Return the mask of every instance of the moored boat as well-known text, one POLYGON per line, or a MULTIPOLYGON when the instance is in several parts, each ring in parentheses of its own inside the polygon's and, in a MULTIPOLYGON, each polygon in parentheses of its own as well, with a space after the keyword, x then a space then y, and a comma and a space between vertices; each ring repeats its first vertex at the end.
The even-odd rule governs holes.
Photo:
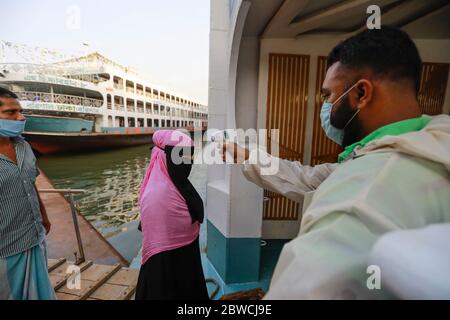
POLYGON ((0 84, 17 94, 27 120, 24 136, 36 151, 42 154, 76 151, 84 151, 124 147, 150 143, 154 131, 163 128, 183 128, 191 131, 204 130, 207 126, 207 106, 198 103, 157 87, 140 78, 137 73, 112 61, 96 52, 85 56, 57 63, 43 64, 6 63, 0 65, 0 84))

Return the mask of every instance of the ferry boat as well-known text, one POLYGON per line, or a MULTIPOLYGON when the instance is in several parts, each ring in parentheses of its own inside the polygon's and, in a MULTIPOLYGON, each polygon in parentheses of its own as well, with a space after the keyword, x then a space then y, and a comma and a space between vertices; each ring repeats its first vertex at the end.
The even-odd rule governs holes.
POLYGON ((190 131, 206 129, 208 110, 207 106, 155 86, 140 78, 136 71, 118 64, 98 53, 98 52, 56 63, 46 64, 4 63, 0 65, 0 84, 17 94, 27 120, 24 135, 35 150, 41 154, 91 150, 122 147, 150 143, 153 132, 161 128, 183 128, 190 131))

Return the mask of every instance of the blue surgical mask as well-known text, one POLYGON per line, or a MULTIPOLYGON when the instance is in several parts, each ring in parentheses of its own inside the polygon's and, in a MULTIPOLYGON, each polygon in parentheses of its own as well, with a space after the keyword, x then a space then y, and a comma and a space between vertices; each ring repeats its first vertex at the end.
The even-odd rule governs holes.
POLYGON ((12 120, 0 119, 0 137, 17 137, 21 135, 23 133, 26 121, 20 121, 12 120))
POLYGON ((321 121, 321 125, 327 136, 329 138, 337 144, 342 145, 343 143, 345 129, 358 113, 361 109, 358 109, 345 125, 344 128, 340 129, 335 127, 331 124, 331 113, 332 109, 336 104, 338 102, 350 92, 357 84, 356 83, 346 91, 333 103, 327 102, 325 101, 322 106, 320 115, 321 121))

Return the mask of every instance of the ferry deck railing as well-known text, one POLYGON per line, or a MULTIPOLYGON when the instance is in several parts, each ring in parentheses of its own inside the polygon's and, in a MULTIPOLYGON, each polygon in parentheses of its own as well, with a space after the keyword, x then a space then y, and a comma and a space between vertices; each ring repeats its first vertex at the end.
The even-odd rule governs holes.
POLYGON ((31 101, 43 102, 48 103, 57 103, 77 105, 81 106, 100 107, 103 105, 103 101, 99 99, 89 98, 77 96, 61 94, 55 94, 43 92, 21 91, 16 93, 20 100, 31 101))
POLYGON ((77 241, 79 256, 76 251, 74 252, 75 258, 75 264, 78 265, 85 262, 85 255, 81 237, 80 231, 77 214, 74 197, 74 194, 81 194, 86 192, 86 190, 80 189, 38 189, 38 193, 59 193, 63 195, 68 201, 70 205, 72 218, 74 226, 77 241))

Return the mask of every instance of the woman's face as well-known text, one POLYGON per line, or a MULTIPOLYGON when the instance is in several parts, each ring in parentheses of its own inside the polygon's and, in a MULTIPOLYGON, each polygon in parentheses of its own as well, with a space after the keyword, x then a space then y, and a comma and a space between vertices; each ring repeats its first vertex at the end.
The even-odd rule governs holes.
POLYGON ((180 181, 187 180, 192 168, 194 151, 194 147, 182 147, 166 146, 165 148, 166 158, 169 174, 174 181, 180 181))

